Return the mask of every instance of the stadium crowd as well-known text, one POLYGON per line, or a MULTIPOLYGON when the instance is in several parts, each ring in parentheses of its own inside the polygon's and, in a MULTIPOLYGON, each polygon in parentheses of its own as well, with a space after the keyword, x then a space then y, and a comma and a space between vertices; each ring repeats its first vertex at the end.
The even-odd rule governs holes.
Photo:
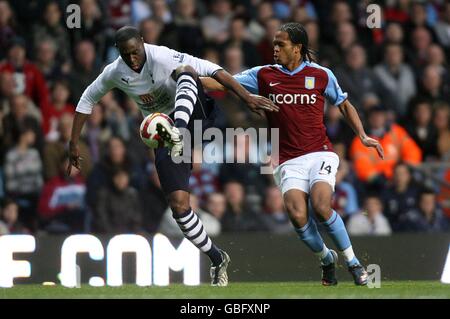
MULTIPOLYGON (((384 235, 408 231, 436 232, 449 231, 450 213, 450 187, 450 169, 444 165, 431 180, 417 169, 423 164, 450 163, 450 74, 448 64, 450 53, 450 2, 443 0, 424 1, 404 0, 380 2, 383 21, 381 29, 369 29, 366 24, 368 1, 295 0, 291 1, 171 0, 102 0, 58 1, 0 0, 0 196, 1 200, 0 233, 153 233, 157 231, 172 235, 181 234, 171 215, 161 191, 151 152, 139 139, 139 128, 142 118, 136 104, 118 91, 109 92, 95 107, 84 130, 81 147, 82 169, 66 177, 67 149, 75 107, 83 91, 118 54, 113 39, 114 31, 127 24, 140 27, 145 42, 162 45, 218 63, 233 74, 257 65, 273 63, 272 38, 282 22, 295 21, 304 24, 308 32, 310 45, 317 53, 318 62, 334 71, 341 86, 360 113, 370 136, 379 138, 386 154, 384 162, 362 145, 342 118, 337 107, 327 106, 325 120, 328 134, 340 159, 333 208, 344 218, 350 234, 384 235), (79 3, 81 10, 81 27, 71 29, 65 24, 70 14, 65 11, 70 3, 79 3)), ((202 219, 207 232, 212 236, 231 231, 266 231, 276 233, 288 233, 293 231, 284 209, 281 195, 271 175, 260 175, 260 164, 248 161, 257 146, 243 135, 238 135, 234 144, 225 146, 224 157, 231 146, 246 163, 204 164, 194 163, 191 180, 192 206, 202 219)), ((265 127, 265 120, 250 112, 232 96, 211 91, 221 108, 216 124, 222 130, 228 127, 265 127)), ((202 152, 196 149, 193 156, 201 156, 202 152)))

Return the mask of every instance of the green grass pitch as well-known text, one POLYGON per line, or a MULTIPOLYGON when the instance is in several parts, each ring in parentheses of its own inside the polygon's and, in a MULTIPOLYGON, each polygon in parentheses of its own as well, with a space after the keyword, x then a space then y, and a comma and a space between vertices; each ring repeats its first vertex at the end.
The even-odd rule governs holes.
POLYGON ((436 281, 382 281, 380 288, 357 287, 351 282, 340 282, 336 287, 324 287, 318 282, 283 282, 231 283, 226 287, 212 287, 205 284, 198 286, 186 286, 179 284, 173 284, 163 287, 152 286, 148 287, 141 287, 134 285, 125 285, 121 287, 91 287, 83 284, 80 288, 66 288, 59 285, 53 286, 31 285, 17 285, 12 288, 0 288, 0 298, 24 298, 29 299, 46 298, 121 298, 125 299, 129 298, 136 299, 140 298, 151 299, 196 299, 220 298, 225 299, 231 298, 236 299, 308 299, 313 298, 317 299, 336 298, 380 298, 384 299, 397 298, 441 298, 450 299, 450 285, 446 285, 436 281))

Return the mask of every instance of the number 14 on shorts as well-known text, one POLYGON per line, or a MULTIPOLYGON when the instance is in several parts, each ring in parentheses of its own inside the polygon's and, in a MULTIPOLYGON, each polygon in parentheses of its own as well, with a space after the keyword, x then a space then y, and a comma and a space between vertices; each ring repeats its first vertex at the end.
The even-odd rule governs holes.
POLYGON ((331 165, 327 165, 325 161, 323 161, 319 172, 320 175, 327 175, 331 174, 331 165))

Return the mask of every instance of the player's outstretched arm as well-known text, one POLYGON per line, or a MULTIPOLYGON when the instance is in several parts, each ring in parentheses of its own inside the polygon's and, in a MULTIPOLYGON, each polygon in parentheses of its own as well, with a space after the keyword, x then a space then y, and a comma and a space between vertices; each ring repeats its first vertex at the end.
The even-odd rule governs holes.
POLYGON ((355 133, 360 139, 363 144, 367 147, 374 147, 377 151, 378 155, 384 160, 384 151, 382 147, 378 141, 372 138, 368 137, 365 131, 359 116, 354 106, 347 99, 339 105, 339 108, 344 117, 351 127, 355 133))
POLYGON ((67 175, 70 176, 73 165, 78 169, 81 169, 81 163, 82 159, 79 154, 79 149, 78 144, 82 129, 86 121, 90 114, 79 113, 81 112, 75 112, 75 116, 74 116, 71 135, 71 139, 69 143, 69 164, 67 170, 67 175))
MULTIPOLYGON (((214 74, 214 78, 217 82, 225 88, 235 93, 252 111, 262 115, 262 111, 279 111, 279 107, 276 105, 269 99, 265 97, 249 93, 231 74, 224 70, 220 70, 214 74)), ((211 87, 216 87, 221 88, 217 84, 213 84, 213 82, 210 82, 211 87)), ((204 88, 209 89, 208 86, 204 88)))

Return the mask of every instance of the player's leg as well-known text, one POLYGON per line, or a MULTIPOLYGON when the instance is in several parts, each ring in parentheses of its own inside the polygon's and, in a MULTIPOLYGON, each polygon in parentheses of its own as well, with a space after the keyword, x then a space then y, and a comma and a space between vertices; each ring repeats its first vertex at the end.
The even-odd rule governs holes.
POLYGON ((158 133, 164 140, 172 146, 170 152, 175 156, 181 155, 183 150, 183 129, 187 129, 188 124, 189 124, 196 105, 198 101, 198 96, 199 90, 197 85, 198 81, 198 76, 195 70, 190 65, 185 65, 176 69, 172 75, 176 82, 175 105, 175 109, 173 114, 174 122, 174 127, 158 127, 158 133))
POLYGON ((191 164, 182 162, 180 163, 174 163, 166 148, 155 149, 155 163, 162 188, 166 196, 174 217, 184 236, 187 239, 209 257, 212 263, 211 274, 213 285, 222 286, 226 286, 228 282, 226 270, 230 259, 226 253, 218 248, 214 244, 204 229, 202 222, 190 206, 188 187, 191 169, 191 164))
POLYGON ((189 198, 190 194, 188 192, 181 190, 172 191, 168 196, 168 202, 173 214, 173 216, 184 235, 190 241, 210 258, 213 265, 218 266, 223 260, 220 250, 214 245, 204 229, 202 222, 190 206, 189 198))
POLYGON ((337 169, 339 165, 339 160, 336 154, 330 152, 316 160, 311 170, 311 189, 310 193, 312 206, 317 218, 321 223, 345 259, 347 265, 354 278, 356 284, 363 285, 367 283, 367 274, 354 254, 351 242, 343 221, 339 214, 331 208, 332 197, 337 169))
POLYGON ((322 276, 322 284, 327 286, 332 285, 336 285, 337 281, 335 275, 335 268, 334 266, 337 260, 337 254, 333 251, 328 249, 324 243, 322 237, 318 231, 316 223, 312 217, 308 213, 308 194, 300 189, 302 189, 302 184, 306 185, 307 181, 291 179, 286 181, 282 184, 282 189, 284 201, 289 217, 299 237, 312 252, 320 259, 323 271, 322 276), (283 185, 287 188, 283 191, 283 185))

